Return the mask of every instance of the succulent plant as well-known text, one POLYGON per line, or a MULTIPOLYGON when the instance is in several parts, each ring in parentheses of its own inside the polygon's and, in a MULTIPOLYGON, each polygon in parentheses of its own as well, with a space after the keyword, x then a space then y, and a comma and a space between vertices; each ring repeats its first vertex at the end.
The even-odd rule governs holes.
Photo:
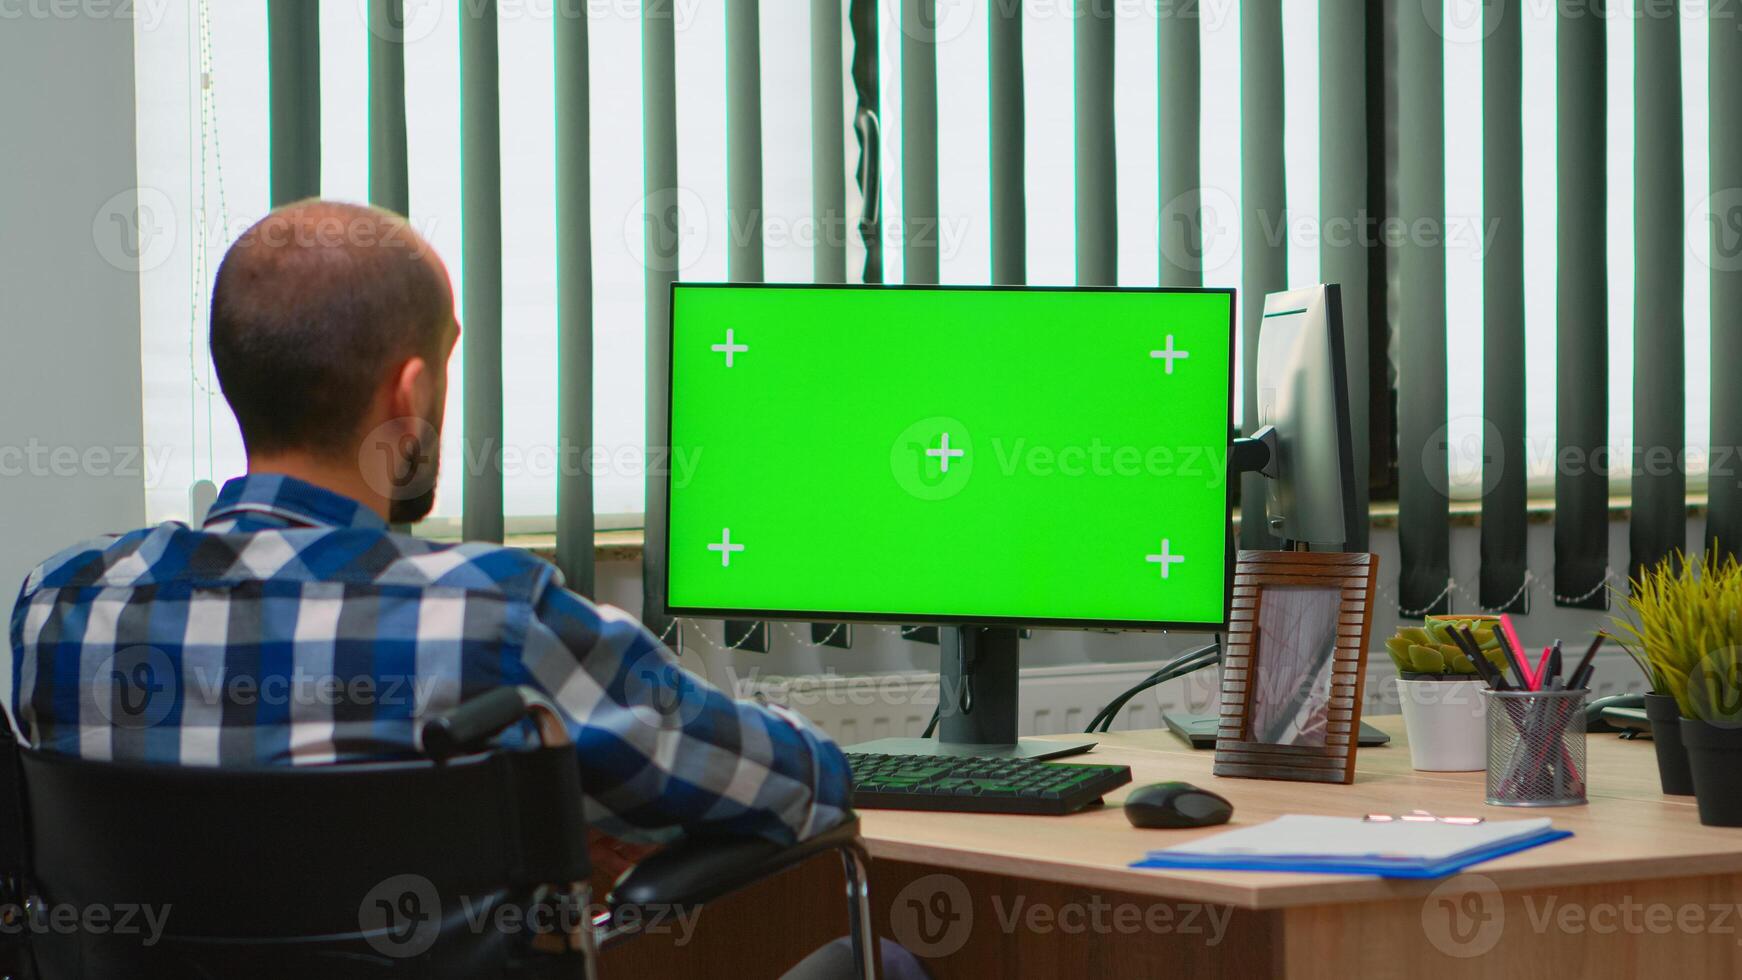
POLYGON ((1461 680, 1480 679, 1476 667, 1452 639, 1452 628, 1471 629, 1483 654, 1498 667, 1505 669, 1506 659, 1496 632, 1499 617, 1475 615, 1428 616, 1420 627, 1405 626, 1384 643, 1401 677, 1413 680, 1461 680))

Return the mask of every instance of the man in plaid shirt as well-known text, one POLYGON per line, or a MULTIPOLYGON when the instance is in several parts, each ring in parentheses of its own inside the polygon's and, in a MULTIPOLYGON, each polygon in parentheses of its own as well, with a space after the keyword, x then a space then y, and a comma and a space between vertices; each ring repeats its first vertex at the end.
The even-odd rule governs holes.
POLYGON ((837 746, 796 713, 732 699, 680 668, 662 644, 629 616, 566 591, 557 569, 523 551, 489 544, 442 545, 389 531, 389 523, 415 522, 431 511, 449 360, 459 335, 447 271, 402 219, 374 209, 309 201, 273 212, 232 246, 219 271, 212 300, 212 358, 248 451, 248 475, 228 482, 200 530, 173 523, 74 546, 37 567, 24 582, 9 624, 13 661, 0 675, 0 703, 23 743, 88 758, 199 765, 308 765, 416 757, 421 720, 501 685, 531 685, 560 706, 576 745, 591 825, 624 839, 655 842, 696 830, 760 835, 783 842, 814 835, 843 819, 851 789, 846 761, 837 746))

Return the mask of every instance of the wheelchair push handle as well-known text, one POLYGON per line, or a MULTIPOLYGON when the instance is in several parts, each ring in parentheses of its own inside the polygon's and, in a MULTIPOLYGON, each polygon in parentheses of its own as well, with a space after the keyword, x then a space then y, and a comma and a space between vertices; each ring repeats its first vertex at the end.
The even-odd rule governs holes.
POLYGON ((537 723, 541 739, 546 747, 569 742, 568 733, 556 708, 541 692, 526 686, 499 688, 473 698, 426 721, 421 734, 424 751, 432 758, 443 761, 468 753, 484 750, 490 740, 530 715, 537 723))

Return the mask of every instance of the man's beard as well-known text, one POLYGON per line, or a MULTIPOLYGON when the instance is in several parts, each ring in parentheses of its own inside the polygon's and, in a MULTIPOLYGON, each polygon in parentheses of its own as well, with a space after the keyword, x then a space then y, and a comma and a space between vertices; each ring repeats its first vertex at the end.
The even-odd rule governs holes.
POLYGON ((410 496, 395 495, 389 502, 389 519, 392 524, 407 525, 417 523, 429 516, 434 506, 440 466, 440 447, 438 439, 434 445, 408 453, 402 459, 402 477, 396 482, 403 488, 421 487, 419 491, 410 496))

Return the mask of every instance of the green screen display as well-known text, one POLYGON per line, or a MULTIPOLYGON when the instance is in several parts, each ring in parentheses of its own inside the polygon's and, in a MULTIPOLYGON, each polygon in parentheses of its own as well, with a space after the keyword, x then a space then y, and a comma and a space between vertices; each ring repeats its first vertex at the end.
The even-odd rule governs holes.
POLYGON ((780 618, 1151 626, 1223 623, 1228 571, 1232 292, 1221 291, 989 289, 685 285, 673 289, 668 606, 679 614, 760 614, 780 618))

